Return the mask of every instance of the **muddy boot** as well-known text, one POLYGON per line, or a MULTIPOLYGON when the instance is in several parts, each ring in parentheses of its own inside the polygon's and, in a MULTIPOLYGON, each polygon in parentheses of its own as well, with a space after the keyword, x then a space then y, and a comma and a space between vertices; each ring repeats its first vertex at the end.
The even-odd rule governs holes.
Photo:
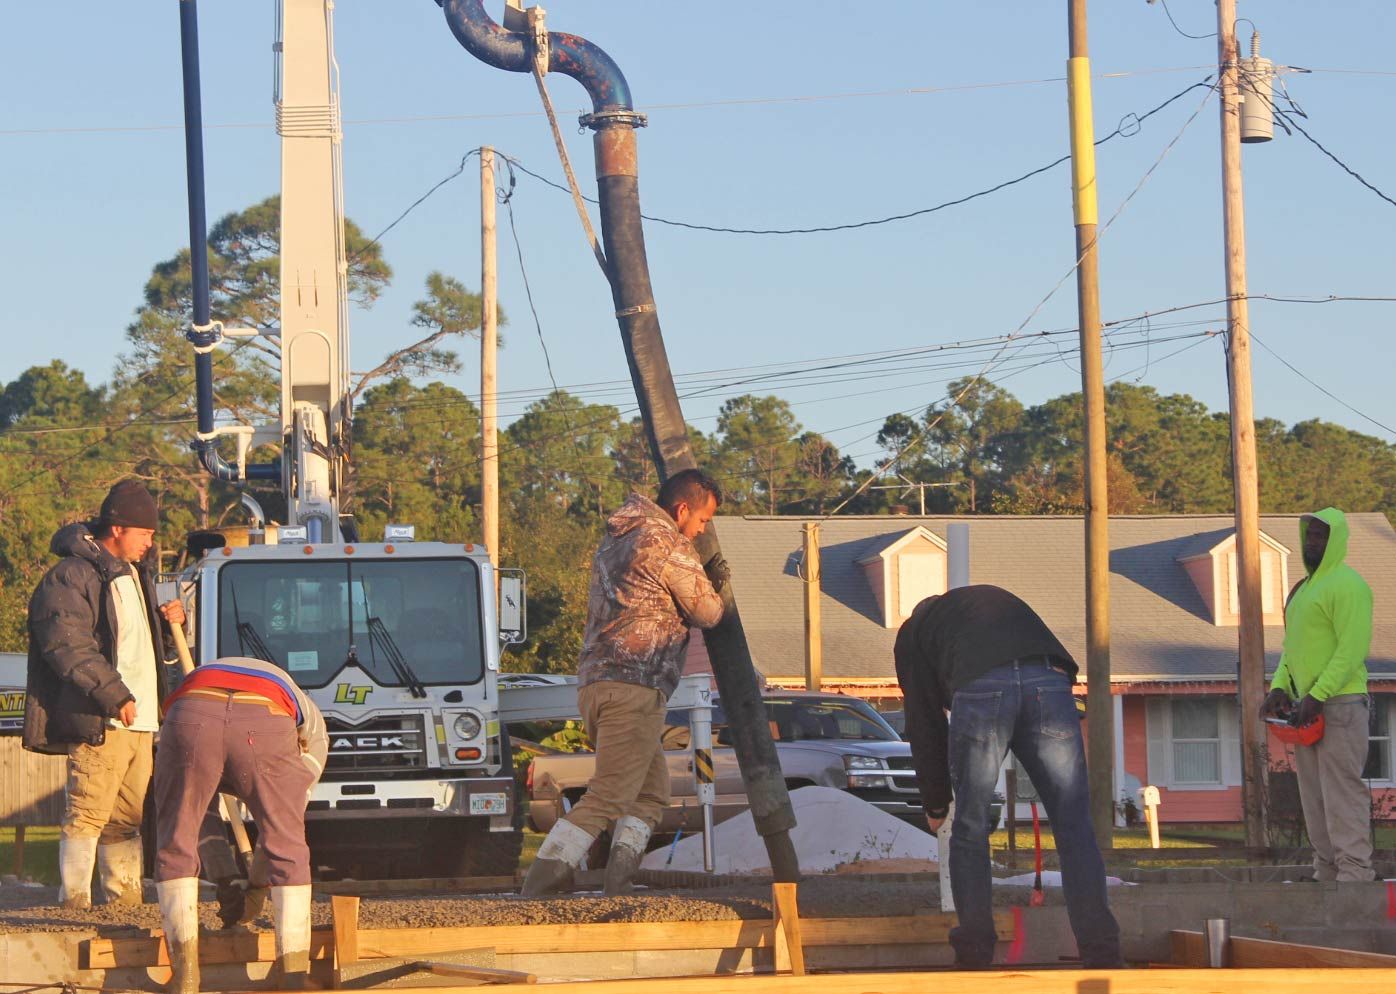
POLYGON ((566 820, 560 820, 553 827, 539 849, 536 857, 529 869, 521 889, 521 896, 532 897, 559 892, 570 885, 575 870, 582 865, 590 848, 596 838, 566 820))
POLYGON ((275 931, 276 960, 272 975, 273 984, 280 990, 309 990, 309 951, 311 927, 310 913, 311 901, 311 884, 270 887, 270 895, 273 908, 275 931))
POLYGON ((617 820, 604 877, 604 893, 609 896, 629 893, 632 889, 634 877, 646 850, 651 834, 651 828, 647 823, 632 816, 625 816, 617 820))
POLYGON ((99 880, 106 904, 139 905, 143 903, 142 880, 142 862, 143 854, 141 841, 139 837, 111 844, 100 844, 97 849, 97 863, 99 880))
POLYGON ((200 983, 198 940, 198 878, 188 877, 156 882, 156 888, 171 966, 171 977, 165 989, 168 994, 198 994, 200 983))
POLYGON ((90 908, 92 878, 98 843, 97 838, 75 838, 61 837, 59 844, 59 869, 61 882, 58 895, 60 907, 71 910, 90 908))

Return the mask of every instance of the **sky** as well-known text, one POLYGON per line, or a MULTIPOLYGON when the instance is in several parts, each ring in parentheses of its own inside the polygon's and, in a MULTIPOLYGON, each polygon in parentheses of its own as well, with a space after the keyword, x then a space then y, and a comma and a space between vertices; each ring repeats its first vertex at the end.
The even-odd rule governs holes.
MULTIPOLYGON (((1067 153, 1065 2, 700 4, 633 0, 552 0, 547 25, 592 39, 619 63, 650 125, 639 133, 641 204, 646 214, 722 228, 816 228, 904 214, 987 189, 1067 153)), ((658 310, 675 373, 727 370, 702 381, 680 378, 688 420, 711 433, 722 399, 746 391, 785 396, 805 429, 823 432, 864 467, 880 454, 873 436, 884 417, 943 399, 947 380, 984 371, 994 351, 954 351, 835 371, 797 383, 790 362, 917 349, 1020 333, 984 372, 1029 405, 1081 387, 1070 335, 1031 336, 1076 327, 1070 170, 1065 164, 972 202, 902 221, 830 233, 772 236, 709 233, 650 223, 645 227, 658 310)), ((0 192, 6 237, 0 382, 57 357, 99 383, 110 377, 151 267, 187 244, 177 3, 119 4, 22 4, 9 12, 0 51, 0 192)), ((1190 394, 1215 410, 1226 409, 1225 367, 1220 304, 1160 314, 1224 296, 1217 97, 1197 88, 1099 149, 1101 310, 1107 323, 1151 315, 1107 339, 1106 377, 1190 394)), ((563 176, 531 78, 488 68, 458 46, 434 0, 338 0, 334 16, 343 113, 346 214, 376 234, 480 145, 491 145, 549 179, 563 176)), ((557 383, 589 399, 634 409, 610 298, 567 195, 520 174, 512 203, 519 247, 500 208, 500 301, 510 317, 498 363, 506 421, 550 385, 515 254, 521 252, 557 383)), ((1394 207, 1360 185, 1300 134, 1243 148, 1250 293, 1286 297, 1393 296, 1394 207)), ((1281 75, 1313 138, 1389 195, 1396 196, 1390 107, 1396 95, 1396 9, 1383 2, 1240 1, 1239 13, 1261 31, 1263 56, 1314 72, 1281 75)), ((1396 442, 1396 396, 1391 389, 1391 302, 1286 303, 1251 301, 1256 415, 1292 423, 1318 417, 1396 442)), ((271 105, 273 4, 270 0, 202 0, 200 13, 209 221, 277 193, 279 155, 271 105)), ((1096 0, 1089 17, 1096 136, 1204 79, 1216 66, 1215 40, 1183 37, 1215 30, 1215 6, 1203 0, 1096 0)), ((372 308, 351 313, 353 369, 362 370, 414 337, 410 311, 433 269, 479 288, 478 167, 474 161, 383 237, 394 282, 372 308)), ((574 124, 588 100, 573 80, 547 79, 583 192, 596 191, 590 141, 574 124)), ((446 381, 478 394, 476 346, 462 341, 463 370, 446 381)))

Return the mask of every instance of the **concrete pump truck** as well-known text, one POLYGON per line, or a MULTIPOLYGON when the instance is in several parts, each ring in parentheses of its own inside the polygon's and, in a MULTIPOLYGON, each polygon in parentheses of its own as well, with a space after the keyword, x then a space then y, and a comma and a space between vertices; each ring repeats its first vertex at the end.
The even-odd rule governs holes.
POLYGON ((280 487, 286 503, 286 524, 268 525, 257 501, 245 491, 241 501, 251 514, 250 545, 235 545, 218 535, 191 536, 192 561, 176 580, 192 607, 194 654, 199 662, 235 655, 260 657, 285 669, 322 709, 331 733, 328 767, 308 802, 307 833, 316 864, 347 868, 371 864, 387 875, 482 875, 514 872, 523 836, 509 738, 501 718, 499 675, 501 646, 523 638, 522 575, 494 568, 485 548, 464 541, 414 541, 413 525, 388 525, 383 536, 360 536, 346 504, 352 407, 349 379, 348 302, 341 164, 341 126, 331 0, 278 0, 274 113, 281 146, 280 250, 280 421, 263 426, 215 425, 212 354, 225 340, 259 333, 224 326, 210 314, 196 12, 194 0, 180 3, 194 313, 187 337, 194 347, 199 432, 192 446, 210 475, 236 486, 280 487), (249 464, 248 454, 269 443, 281 447, 277 461, 249 464), (219 440, 228 435, 237 447, 231 462, 220 453, 219 440))

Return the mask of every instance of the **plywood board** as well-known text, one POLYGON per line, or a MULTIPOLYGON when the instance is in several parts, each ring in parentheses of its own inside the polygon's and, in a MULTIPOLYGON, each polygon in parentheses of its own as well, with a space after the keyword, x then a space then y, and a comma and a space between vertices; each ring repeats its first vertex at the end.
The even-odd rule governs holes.
MULTIPOLYGON (((499 954, 598 952, 748 948, 772 948, 776 928, 771 920, 722 920, 708 921, 445 927, 404 929, 358 929, 358 958, 406 957, 467 948, 493 947, 499 954)), ((935 914, 868 918, 806 918, 801 920, 803 947, 830 946, 930 945, 946 944, 954 915, 935 914)), ((152 937, 93 939, 86 943, 85 969, 168 965, 159 934, 152 937)), ((207 964, 271 961, 275 956, 273 933, 207 934, 200 939, 200 961, 207 964)), ((333 933, 327 929, 315 929, 311 939, 311 957, 318 960, 333 954, 333 933)), ((1000 912, 994 917, 1001 937, 1012 937, 1012 915, 1000 912)))
MULTIPOLYGON (((1396 956, 1375 953, 1233 936, 1230 940, 1230 962, 1232 968, 1265 968, 1306 969, 1320 967, 1355 968, 1396 968, 1396 956)), ((1170 933, 1174 964, 1192 967, 1207 967, 1206 939, 1203 932, 1176 930, 1170 933)))
MULTIPOLYGON (((1078 970, 871 973, 810 975, 802 977, 775 975, 736 975, 664 979, 664 994, 928 994, 1103 994, 1346 994, 1368 994, 1391 990, 1396 981, 1396 969, 1315 969, 1301 974, 1270 969, 1217 970, 1182 969, 1172 970, 1127 969, 1094 971, 1078 970)), ((644 994, 655 989, 654 978, 636 980, 571 982, 567 994, 644 994)), ((422 994, 449 994, 452 988, 435 987, 422 994)), ((395 994, 411 994, 409 989, 395 994)))

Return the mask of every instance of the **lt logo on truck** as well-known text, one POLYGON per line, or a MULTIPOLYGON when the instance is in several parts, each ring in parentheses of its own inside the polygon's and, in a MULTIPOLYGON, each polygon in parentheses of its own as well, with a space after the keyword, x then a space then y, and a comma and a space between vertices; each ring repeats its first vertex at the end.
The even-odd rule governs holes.
POLYGON ((372 685, 360 686, 352 686, 346 683, 337 684, 334 703, 345 704, 363 705, 373 689, 372 685))

